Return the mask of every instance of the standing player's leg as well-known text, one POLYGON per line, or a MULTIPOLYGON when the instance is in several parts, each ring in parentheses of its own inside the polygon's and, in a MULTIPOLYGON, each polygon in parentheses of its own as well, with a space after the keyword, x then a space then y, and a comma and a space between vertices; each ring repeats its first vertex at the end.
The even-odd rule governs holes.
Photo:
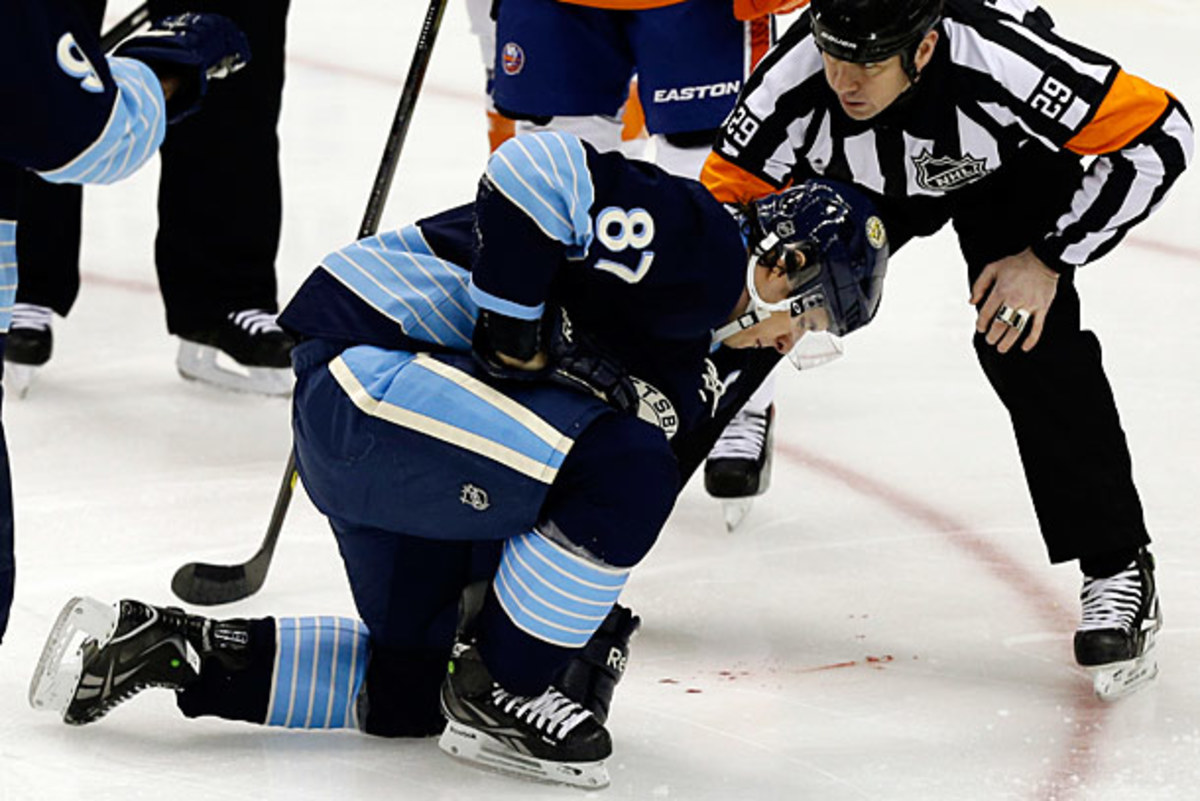
MULTIPOLYGON (((734 18, 730 4, 721 0, 694 0, 690 2, 635 13, 630 33, 647 127, 653 139, 656 164, 673 173, 696 179, 720 126, 731 109, 746 76, 770 46, 770 21, 765 17, 745 23, 734 18)), ((747 514, 753 497, 767 491, 770 479, 771 430, 774 413, 774 381, 768 377, 741 408, 721 434, 705 466, 705 486, 710 495, 722 499, 727 528, 734 529, 747 514)))
MULTIPOLYGON (((5 349, 12 308, 17 288, 17 235, 22 187, 22 170, 0 160, 0 357, 5 349)), ((2 421, 3 389, 0 387, 0 643, 6 632, 14 593, 15 577, 14 527, 11 479, 8 454, 2 421)), ((0 358, 0 376, 3 374, 3 358, 0 358)))
POLYGON ((621 21, 628 12, 616 12, 547 0, 507 0, 500 4, 496 30, 496 52, 493 99, 498 112, 516 121, 518 133, 553 129, 573 133, 602 151, 623 150, 621 111, 627 100, 633 65, 621 21))
POLYGON ((65 318, 77 298, 80 285, 80 251, 82 208, 82 189, 79 185, 51 184, 28 172, 23 178, 24 183, 21 224, 18 231, 17 252, 21 275, 5 357, 7 386, 22 398, 28 390, 37 372, 51 358, 53 346, 52 322, 54 313, 65 318))
MULTIPOLYGON (((82 188, 77 185, 48 183, 31 172, 23 177, 23 198, 17 244, 18 263, 22 274, 4 359, 8 364, 5 379, 8 386, 20 396, 25 396, 37 372, 52 357, 52 327, 53 313, 65 318, 79 293, 82 207, 82 188)), ((78 10, 90 28, 99 34, 107 4, 107 0, 77 0, 78 10)))
POLYGON ((691 0, 685 3, 629 13, 628 40, 633 52, 641 102, 654 150, 654 161, 669 172, 696 179, 720 127, 733 106, 745 79, 770 46, 770 22, 766 16, 747 23, 737 20, 726 0, 691 0))
POLYGON ((489 152, 493 151, 509 138, 515 134, 515 121, 505 116, 496 110, 493 98, 496 54, 496 25, 491 16, 492 0, 467 0, 467 7, 470 29, 479 42, 486 79, 485 89, 487 97, 485 112, 488 123, 489 152))

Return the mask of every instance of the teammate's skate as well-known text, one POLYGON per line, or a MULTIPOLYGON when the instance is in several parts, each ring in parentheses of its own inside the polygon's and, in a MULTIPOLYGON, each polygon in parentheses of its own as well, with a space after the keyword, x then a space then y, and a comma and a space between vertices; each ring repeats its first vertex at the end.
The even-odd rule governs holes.
POLYGON ((290 396, 293 383, 290 354, 295 341, 276 324, 274 314, 258 309, 231 312, 216 328, 182 334, 176 368, 185 379, 195 380, 235 391, 275 396, 290 396))
POLYGON ((53 339, 51 326, 53 313, 51 309, 36 304, 16 303, 13 308, 13 313, 4 353, 6 382, 10 390, 20 397, 25 397, 39 369, 47 363, 52 355, 53 339))
POLYGON ((705 488, 711 497, 722 499, 725 523, 728 530, 733 531, 748 514, 753 498, 766 492, 770 482, 774 409, 773 403, 762 410, 743 408, 729 423, 714 446, 705 463, 705 488))
POLYGON ((30 704, 36 709, 61 712, 65 723, 80 725, 96 721, 120 703, 149 686, 180 690, 200 677, 202 656, 215 655, 232 665, 238 664, 247 643, 247 632, 239 621, 219 622, 185 613, 177 608, 162 608, 127 599, 112 607, 90 598, 73 598, 62 610, 43 649, 29 691, 30 704))
POLYGON ((506 691, 494 682, 474 645, 458 643, 454 648, 447 677, 442 686, 441 703, 448 722, 439 742, 441 749, 451 755, 497 771, 522 777, 591 789, 606 787, 610 779, 603 761, 611 754, 611 741, 607 731, 588 710, 551 687, 538 697, 517 696, 506 691))
POLYGON ((1154 651, 1155 637, 1163 622, 1154 577, 1154 562, 1151 553, 1143 551, 1126 568, 1111 577, 1101 578, 1085 577, 1081 593, 1083 611, 1081 624, 1075 635, 1074 646, 1077 662, 1092 672, 1095 692, 1101 699, 1112 700, 1127 695, 1154 679, 1159 671, 1154 651))

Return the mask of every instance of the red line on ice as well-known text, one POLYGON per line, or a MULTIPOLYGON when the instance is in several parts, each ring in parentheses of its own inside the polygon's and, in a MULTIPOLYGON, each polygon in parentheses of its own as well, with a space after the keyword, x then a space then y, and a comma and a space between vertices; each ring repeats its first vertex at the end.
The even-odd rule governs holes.
MULTIPOLYGON (((893 486, 789 443, 777 441, 775 448, 777 454, 841 483, 853 491, 888 507, 894 512, 942 534, 945 539, 1019 596, 1039 623, 1050 631, 1072 632, 1076 623, 1074 616, 1058 606, 1058 596, 1036 573, 1009 556, 966 523, 893 486)), ((1082 692, 1072 703, 1072 729, 1057 760, 1051 763, 1048 777, 1036 785, 1036 797, 1049 801, 1066 798, 1086 786, 1086 779, 1095 767, 1096 739, 1107 707, 1088 692, 1082 692)))

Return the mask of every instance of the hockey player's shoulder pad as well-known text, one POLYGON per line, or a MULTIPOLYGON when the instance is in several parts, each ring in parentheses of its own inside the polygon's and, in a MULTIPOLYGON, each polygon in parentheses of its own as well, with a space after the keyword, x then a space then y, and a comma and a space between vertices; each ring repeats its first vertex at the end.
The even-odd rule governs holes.
POLYGON ((169 96, 167 106, 169 122, 176 122, 197 110, 199 102, 206 95, 209 80, 224 78, 245 66, 251 58, 249 45, 243 32, 226 16, 208 13, 186 13, 159 19, 145 31, 126 40, 114 52, 115 56, 136 59, 149 65, 164 83, 164 94, 170 78, 178 79, 180 83, 169 96))

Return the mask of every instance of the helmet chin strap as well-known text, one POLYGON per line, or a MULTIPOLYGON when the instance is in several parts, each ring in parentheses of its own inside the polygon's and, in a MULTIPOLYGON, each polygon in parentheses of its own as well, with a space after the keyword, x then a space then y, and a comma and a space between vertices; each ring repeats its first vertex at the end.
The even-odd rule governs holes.
POLYGON ((728 323, 713 332, 713 344, 718 343, 739 332, 747 329, 769 318, 774 312, 791 310, 792 298, 786 298, 780 301, 768 303, 759 295, 756 285, 756 269, 762 256, 772 250, 779 243, 779 237, 774 233, 769 233, 750 252, 747 263, 746 278, 746 286, 750 300, 747 310, 728 323))

